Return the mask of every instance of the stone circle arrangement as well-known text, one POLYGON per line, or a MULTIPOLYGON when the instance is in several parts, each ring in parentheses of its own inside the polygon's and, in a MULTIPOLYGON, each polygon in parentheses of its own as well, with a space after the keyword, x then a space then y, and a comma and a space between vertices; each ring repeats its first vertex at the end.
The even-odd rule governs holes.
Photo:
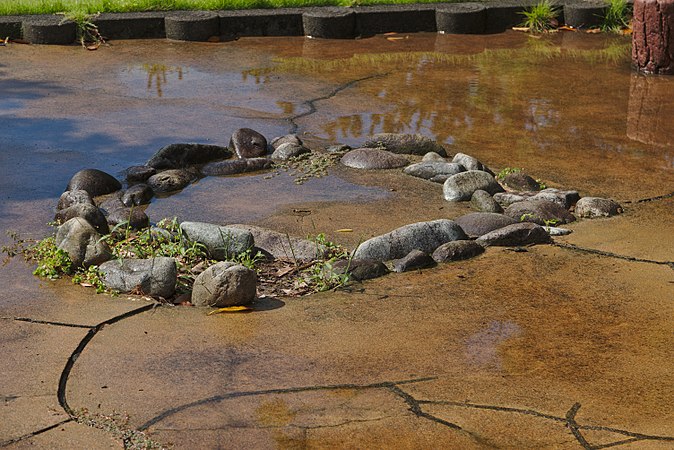
POLYGON ((171 144, 160 149, 143 165, 128 167, 123 183, 111 175, 96 169, 81 170, 72 177, 58 202, 55 220, 59 225, 54 239, 56 247, 67 253, 74 269, 97 269, 106 288, 111 290, 166 299, 175 298, 179 275, 176 259, 163 256, 143 258, 114 257, 103 236, 115 230, 149 230, 148 236, 158 238, 179 234, 186 240, 205 249, 211 262, 190 269, 196 276, 185 300, 196 306, 226 307, 251 304, 257 298, 257 272, 237 261, 236 255, 248 254, 269 260, 292 260, 297 268, 306 267, 326 254, 326 244, 250 225, 236 224, 212 224, 186 221, 167 226, 162 222, 153 226, 142 208, 156 195, 169 195, 186 187, 193 181, 206 176, 228 176, 251 172, 267 171, 286 164, 328 155, 335 164, 340 163, 355 170, 402 170, 405 174, 442 185, 442 194, 447 202, 468 202, 475 211, 452 220, 442 219, 409 224, 363 242, 353 251, 344 253, 319 269, 340 275, 342 283, 380 277, 392 271, 402 272, 477 256, 490 246, 526 246, 551 242, 551 236, 569 234, 571 230, 558 227, 581 218, 609 217, 623 212, 621 206, 612 199, 580 196, 577 191, 548 188, 519 169, 505 169, 497 175, 479 160, 465 153, 456 153, 450 160, 444 146, 422 135, 384 133, 373 135, 358 149, 339 144, 312 152, 296 134, 274 138, 269 144, 263 135, 249 128, 235 130, 227 147, 192 143, 171 144))

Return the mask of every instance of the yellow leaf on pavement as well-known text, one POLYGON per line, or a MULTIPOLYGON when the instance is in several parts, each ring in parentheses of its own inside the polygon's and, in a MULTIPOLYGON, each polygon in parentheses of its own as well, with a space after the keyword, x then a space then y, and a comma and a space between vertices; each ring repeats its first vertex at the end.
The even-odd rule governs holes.
POLYGON ((211 315, 223 313, 233 313, 246 312, 253 311, 253 309, 246 306, 229 306, 231 307, 226 307, 217 309, 208 313, 209 317, 211 315))

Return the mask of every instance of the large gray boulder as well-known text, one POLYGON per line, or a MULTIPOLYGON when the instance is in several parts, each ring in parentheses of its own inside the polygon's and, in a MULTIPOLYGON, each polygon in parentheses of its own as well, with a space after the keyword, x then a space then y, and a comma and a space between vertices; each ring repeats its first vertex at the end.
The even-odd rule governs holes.
POLYGON ((466 170, 475 170, 484 171, 488 173, 493 176, 495 175, 489 168, 477 159, 472 156, 462 153, 458 153, 453 156, 452 162, 455 163, 460 164, 466 168, 466 170))
POLYGON ((493 194, 493 199, 503 207, 501 208, 506 208, 512 204, 524 201, 533 197, 536 193, 528 192, 520 192, 516 193, 512 192, 500 192, 493 194))
POLYGON ((125 293, 134 293, 165 298, 169 298, 174 294, 177 281, 177 269, 175 259, 166 257, 158 257, 150 259, 134 259, 112 260, 100 265, 99 269, 102 273, 102 282, 110 289, 125 293))
POLYGON ((473 238, 478 237, 495 230, 518 222, 518 221, 508 216, 499 213, 479 212, 471 213, 456 218, 455 221, 469 237, 473 238))
POLYGON ((268 229, 251 225, 239 224, 227 225, 228 228, 236 228, 250 232, 252 234, 256 248, 262 251, 263 253, 276 259, 281 259, 293 261, 301 261, 305 262, 323 258, 325 253, 325 247, 314 241, 299 238, 268 229))
POLYGON ((476 256, 484 252, 484 247, 475 241, 469 240, 458 240, 443 244, 433 252, 432 257, 437 263, 469 259, 476 256))
POLYGON ((148 161, 146 165, 159 170, 168 169, 178 169, 188 167, 192 165, 203 164, 213 161, 230 158, 232 154, 229 148, 215 145, 192 143, 177 143, 164 146, 154 154, 148 161))
POLYGON ((575 212, 579 217, 587 218, 610 217, 622 213, 623 209, 619 203, 611 199, 592 197, 583 197, 576 203, 575 212))
POLYGON ((380 169, 389 169, 398 168, 406 166, 409 162, 405 157, 389 152, 390 151, 374 148, 360 148, 349 151, 341 159, 341 163, 346 166, 358 169, 365 169, 369 170, 380 169))
POLYGON ((422 162, 448 162, 444 157, 435 152, 431 151, 424 154, 422 158, 422 162))
POLYGON ((262 170, 273 167, 273 161, 268 158, 247 158, 245 159, 238 159, 214 162, 204 165, 201 170, 202 175, 207 176, 218 176, 231 175, 262 170))
POLYGON ((427 222, 420 222, 406 225, 390 232, 370 239, 360 244, 353 255, 353 259, 369 259, 379 261, 385 261, 402 258, 415 249, 431 254, 436 248, 447 242, 467 238, 460 226, 451 220, 441 219, 427 222))
POLYGON ((254 300, 256 295, 256 285, 257 279, 256 272, 236 263, 224 261, 209 267, 196 277, 193 287, 191 302, 196 306, 225 307, 251 304, 254 300))
POLYGON ((476 242, 484 246, 520 246, 547 243, 551 242, 551 238, 542 226, 528 222, 523 222, 507 226, 488 233, 478 238, 476 242))
POLYGON ((406 167, 403 171, 404 173, 413 176, 429 180, 432 179, 439 179, 438 175, 443 175, 447 178, 458 173, 465 171, 465 169, 462 165, 443 161, 427 161, 425 162, 416 163, 406 167))
POLYGON ((156 193, 164 193, 178 191, 184 188, 190 184, 194 178, 194 175, 189 171, 182 169, 170 169, 158 173, 150 177, 147 181, 147 185, 156 193))
POLYGON ((190 241, 202 243, 207 249, 212 259, 225 260, 254 247, 254 239, 251 232, 239 228, 199 222, 181 222, 180 227, 190 241))
POLYGON ((474 192, 478 190, 482 190, 487 192, 492 195, 499 192, 503 192, 504 190, 491 174, 480 170, 470 170, 468 171, 459 173, 448 178, 444 183, 443 188, 443 192, 445 200, 454 202, 459 201, 465 201, 470 200, 474 192))
POLYGON ((75 217, 67 221, 58 228, 55 239, 55 243, 59 249, 64 250, 68 255, 72 263, 74 268, 82 267, 86 268, 92 265, 98 265, 110 259, 112 256, 109 246, 102 240, 102 236, 97 232, 91 224, 84 219, 79 217, 75 217))
POLYGON ((503 209, 500 205, 488 192, 481 190, 476 190, 471 197, 470 203, 472 208, 476 210, 481 212, 502 213, 503 209))
POLYGON ((109 227, 103 212, 97 207, 92 204, 86 203, 75 203, 68 207, 57 211, 54 218, 55 222, 62 224, 76 217, 84 219, 96 229, 100 233, 105 234, 109 234, 109 227))
POLYGON ((506 208, 504 214, 518 221, 535 223, 539 225, 552 225, 569 223, 576 220, 574 216, 567 210, 556 203, 545 200, 528 199, 524 201, 515 203, 506 208))
POLYGON ((83 190, 74 190, 72 191, 66 191, 62 193, 59 199, 57 206, 57 210, 61 210, 69 207, 76 204, 85 204, 94 205, 94 202, 91 196, 87 191, 83 190))
POLYGON ((382 147, 393 153, 404 154, 410 154, 422 156, 429 152, 434 152, 442 156, 447 156, 446 150, 439 143, 434 140, 419 134, 378 133, 374 135, 364 143, 363 147, 373 148, 382 147))
POLYGON ((121 183, 111 175, 97 169, 85 169, 76 173, 70 180, 66 189, 68 191, 79 190, 83 190, 87 192, 93 197, 107 194, 115 192, 121 189, 122 187, 121 183))
POLYGON ((235 131, 232 135, 229 145, 229 149, 237 154, 238 158, 252 158, 265 156, 267 152, 267 142, 265 137, 258 132, 249 128, 242 128, 235 131))

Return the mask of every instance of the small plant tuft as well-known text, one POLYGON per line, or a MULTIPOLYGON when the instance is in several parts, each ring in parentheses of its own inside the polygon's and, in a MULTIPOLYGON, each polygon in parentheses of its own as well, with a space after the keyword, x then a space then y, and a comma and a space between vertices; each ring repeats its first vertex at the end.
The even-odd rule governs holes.
POLYGON ((630 27, 630 19, 632 15, 632 7, 627 0, 607 0, 608 6, 606 13, 600 26, 600 29, 605 32, 619 33, 630 27))
POLYGON ((528 28, 530 32, 537 33, 547 32, 557 28, 559 24, 556 17, 559 15, 559 10, 550 0, 543 0, 530 8, 520 13, 525 16, 522 26, 528 28))
POLYGON ((502 181, 509 174, 522 172, 524 170, 521 168, 517 168, 507 167, 503 169, 496 175, 496 180, 502 181))

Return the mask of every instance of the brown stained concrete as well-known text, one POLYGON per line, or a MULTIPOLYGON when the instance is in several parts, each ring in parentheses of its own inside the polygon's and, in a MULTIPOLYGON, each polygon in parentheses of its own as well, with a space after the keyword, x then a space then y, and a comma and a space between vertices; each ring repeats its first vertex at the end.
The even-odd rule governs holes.
MULTIPOLYGON (((124 296, 109 298, 67 283, 35 280, 28 266, 16 260, 0 268, 0 304, 2 357, 0 395, 3 399, 0 443, 22 437, 12 448, 105 448, 117 444, 98 415, 129 414, 129 425, 158 442, 181 448, 582 448, 613 445, 617 448, 671 448, 674 444, 674 338, 672 334, 674 271, 668 266, 592 254, 589 249, 653 261, 672 261, 672 198, 636 202, 672 192, 674 173, 666 129, 650 126, 647 139, 632 139, 634 118, 645 124, 659 108, 642 106, 659 100, 630 77, 627 40, 562 33, 539 41, 517 33, 489 36, 402 35, 341 42, 266 38, 215 44, 195 44, 145 41, 119 42, 91 53, 76 47, 3 46, 0 94, 0 229, 43 237, 59 195, 74 171, 91 166, 117 174, 129 165, 145 162, 160 146, 182 140, 226 144, 233 129, 247 125, 271 137, 296 129, 312 147, 341 142, 357 145, 374 132, 420 132, 443 141, 451 154, 463 150, 495 168, 522 167, 551 186, 578 189, 584 195, 611 196, 625 203, 623 216, 569 224, 574 234, 556 240, 581 250, 542 245, 520 252, 492 247, 475 259, 352 285, 346 290, 299 298, 259 299, 252 314, 206 316, 207 311, 188 307, 162 307, 140 312, 148 301, 124 296), (72 421, 41 431, 68 419, 56 396, 60 375, 68 379, 63 394, 72 413, 87 409, 98 429, 72 421), (94 334, 68 372, 62 370, 85 334, 94 334)), ((295 186, 288 175, 205 178, 176 195, 155 201, 147 210, 153 219, 172 214, 194 220, 255 223, 299 236, 321 234, 352 248, 365 239, 415 221, 455 217, 470 211, 468 205, 442 201, 440 185, 406 177, 398 171, 366 172, 333 167, 330 177, 295 186)), ((673 93, 671 82, 649 81, 649 92, 673 93)))

